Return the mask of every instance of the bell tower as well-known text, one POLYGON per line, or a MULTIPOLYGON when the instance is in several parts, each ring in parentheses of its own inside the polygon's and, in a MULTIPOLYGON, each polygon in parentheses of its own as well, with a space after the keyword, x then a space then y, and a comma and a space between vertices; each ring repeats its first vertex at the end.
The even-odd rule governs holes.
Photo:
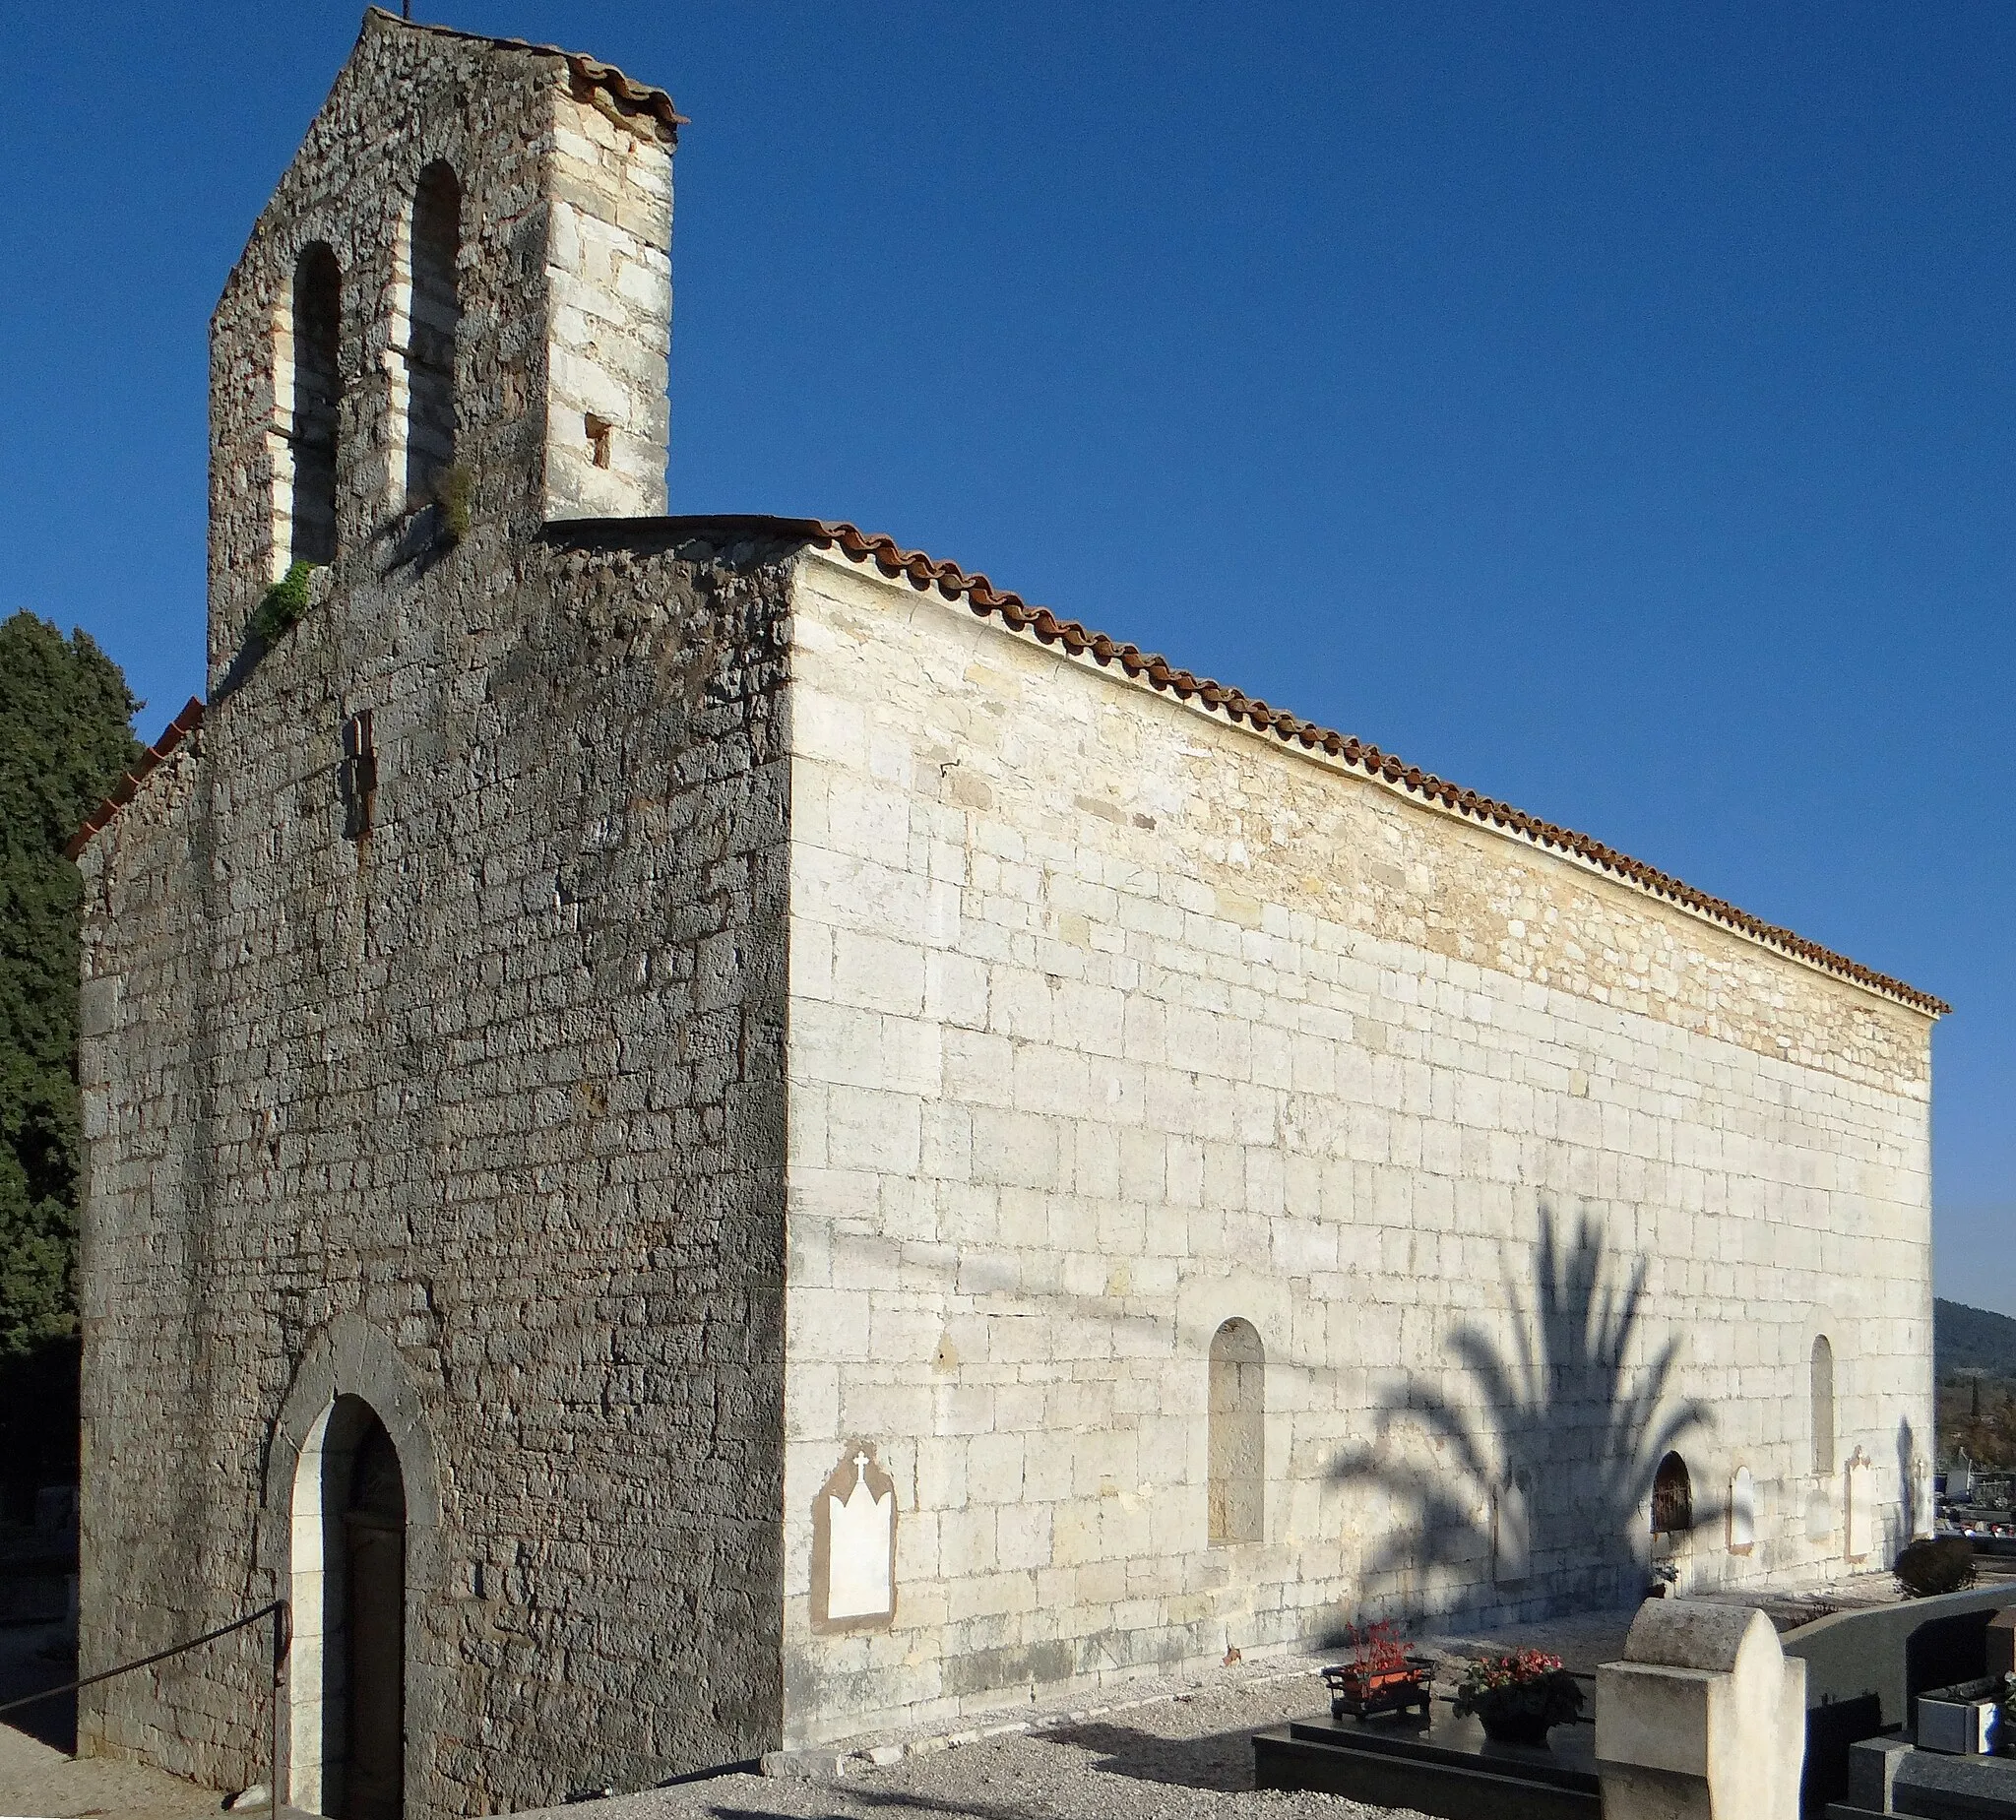
POLYGON ((446 549, 527 537, 552 519, 660 515, 665 508, 672 154, 679 120, 668 95, 586 55, 407 23, 375 7, 366 12, 358 42, 258 222, 212 320, 210 684, 227 674, 262 596, 291 570, 313 591, 421 572, 446 549))

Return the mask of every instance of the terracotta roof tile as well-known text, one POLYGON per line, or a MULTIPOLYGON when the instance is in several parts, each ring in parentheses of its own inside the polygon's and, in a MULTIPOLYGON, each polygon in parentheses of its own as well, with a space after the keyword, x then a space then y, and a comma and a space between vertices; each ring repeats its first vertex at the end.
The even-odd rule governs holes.
POLYGON ((635 82, 620 70, 582 53, 567 51, 558 46, 466 31, 447 27, 408 21, 378 6, 366 8, 366 19, 405 30, 501 48, 556 56, 566 61, 577 94, 598 90, 609 94, 624 110, 649 114, 661 123, 667 138, 675 138, 677 127, 688 122, 677 111, 669 94, 662 89, 635 82))
POLYGON ((133 770, 125 774, 66 846, 65 854, 75 861, 92 837, 110 822, 119 808, 128 803, 156 767, 178 747, 186 735, 201 726, 205 712, 204 703, 192 697, 152 747, 146 749, 133 770))
POLYGON ((1317 752, 1439 807, 1579 861, 1785 954, 1933 1016, 1950 1012, 1948 1003, 1732 905, 1606 845, 1424 771, 1378 746, 1308 721, 1100 633, 994 587, 985 574, 972 573, 843 522, 749 518, 594 522, 549 527, 549 536, 580 538, 598 531, 617 533, 625 523, 676 532, 680 527, 762 536, 798 537, 908 580, 919 592, 934 589, 948 600, 962 600, 977 615, 996 619, 1012 630, 1122 672, 1310 752, 1317 752))
MULTIPOLYGON (((1313 722, 1100 633, 993 586, 989 579, 842 522, 744 515, 568 521, 546 527, 547 540, 572 544, 700 537, 776 539, 831 548, 955 602, 1028 637, 1097 662, 1274 736, 1485 826, 1525 839, 1542 849, 1561 853, 1801 961, 1935 1017, 1951 1011, 1947 1002, 1754 915, 1594 839, 1430 774, 1368 742, 1313 722)), ((204 705, 193 698, 69 844, 65 851, 73 860, 181 740, 203 723, 204 705)))

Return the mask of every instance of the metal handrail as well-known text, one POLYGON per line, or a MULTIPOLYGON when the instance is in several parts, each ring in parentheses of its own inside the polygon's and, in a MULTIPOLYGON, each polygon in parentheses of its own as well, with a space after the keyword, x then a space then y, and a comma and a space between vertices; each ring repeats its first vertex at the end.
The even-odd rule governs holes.
POLYGON ((0 1704, 0 1716, 63 1695, 78 1691, 194 1650, 269 1618, 273 1618, 272 1672, 269 1694, 269 1804, 271 1812, 278 1817, 279 1696, 292 1634, 289 1601, 279 1599, 253 1612, 190 1640, 115 1667, 0 1704))

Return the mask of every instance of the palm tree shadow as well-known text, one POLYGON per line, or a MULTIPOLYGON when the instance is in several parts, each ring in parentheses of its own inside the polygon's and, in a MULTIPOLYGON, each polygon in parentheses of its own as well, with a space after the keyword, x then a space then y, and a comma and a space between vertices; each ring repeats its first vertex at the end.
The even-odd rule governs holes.
MULTIPOLYGON (((1639 1259, 1620 1287, 1598 1225, 1584 1216, 1571 1246, 1561 1246, 1551 1212, 1544 1208, 1531 1307, 1512 1285, 1512 1344, 1505 1350, 1476 1325, 1459 1326, 1448 1344, 1480 1392, 1477 1404, 1466 1408, 1414 1372, 1378 1399, 1375 1439, 1330 1469, 1336 1483, 1376 1485, 1404 1512, 1366 1567, 1367 1584, 1380 1577, 1422 1593, 1439 1576, 1461 1605, 1492 1601, 1491 1575, 1505 1595, 1611 1604, 1643 1594, 1652 1538, 1643 1516, 1663 1460, 1689 1434, 1712 1425, 1707 1406, 1693 1399, 1668 1406, 1680 1341, 1671 1337, 1648 1360, 1637 1362, 1632 1346, 1645 1314, 1647 1262, 1639 1259), (1409 1428, 1424 1430, 1435 1464, 1401 1443, 1409 1428)), ((1698 1530, 1718 1514, 1695 1499, 1690 1525, 1698 1530)))

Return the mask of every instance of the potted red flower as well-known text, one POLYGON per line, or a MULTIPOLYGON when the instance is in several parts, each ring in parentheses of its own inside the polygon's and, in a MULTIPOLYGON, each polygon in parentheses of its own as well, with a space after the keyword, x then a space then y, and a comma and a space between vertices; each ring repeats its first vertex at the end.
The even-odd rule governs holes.
POLYGON ((1571 1722, 1582 1713, 1582 1689, 1557 1657, 1530 1650, 1472 1661, 1458 1683, 1455 1710, 1460 1717, 1475 1713, 1489 1740, 1542 1746, 1551 1726, 1571 1722))
POLYGON ((1354 1717, 1361 1719, 1375 1713, 1402 1711, 1418 1706, 1423 1715, 1427 1714, 1432 1665, 1426 1659, 1411 1656, 1395 1638, 1393 1620, 1381 1620, 1368 1625, 1347 1627, 1354 1660, 1348 1664, 1324 1669, 1324 1679, 1331 1691, 1333 1718, 1354 1717))

